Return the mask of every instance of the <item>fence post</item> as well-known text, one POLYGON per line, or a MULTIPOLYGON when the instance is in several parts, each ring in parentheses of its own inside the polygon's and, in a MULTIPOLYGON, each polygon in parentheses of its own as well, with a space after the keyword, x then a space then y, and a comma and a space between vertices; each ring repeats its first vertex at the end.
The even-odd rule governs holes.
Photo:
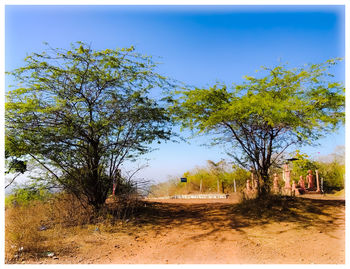
POLYGON ((316 174, 316 180, 317 188, 317 192, 320 192, 320 186, 319 177, 318 170, 315 170, 316 174))

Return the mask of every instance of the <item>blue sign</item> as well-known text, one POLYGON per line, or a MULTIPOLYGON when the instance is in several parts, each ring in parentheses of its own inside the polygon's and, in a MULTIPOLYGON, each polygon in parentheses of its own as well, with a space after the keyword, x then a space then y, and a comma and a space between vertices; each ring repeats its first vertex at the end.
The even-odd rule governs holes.
POLYGON ((181 182, 187 182, 187 178, 181 178, 181 182))

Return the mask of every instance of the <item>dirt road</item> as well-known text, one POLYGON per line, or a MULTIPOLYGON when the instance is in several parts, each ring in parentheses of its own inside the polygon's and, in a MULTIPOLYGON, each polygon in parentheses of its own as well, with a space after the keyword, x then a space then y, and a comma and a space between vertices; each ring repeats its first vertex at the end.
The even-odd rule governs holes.
POLYGON ((270 208, 266 211, 250 211, 237 207, 236 200, 168 200, 145 202, 143 211, 137 218, 130 220, 125 224, 117 224, 112 230, 102 229, 98 231, 93 227, 89 227, 74 236, 63 236, 63 243, 75 250, 59 254, 56 259, 48 258, 30 262, 35 263, 62 263, 129 264, 151 263, 170 264, 210 264, 214 263, 231 264, 275 264, 279 263, 308 264, 341 264, 345 262, 345 201, 340 200, 305 199, 292 202, 291 207, 287 209, 277 205, 270 208))

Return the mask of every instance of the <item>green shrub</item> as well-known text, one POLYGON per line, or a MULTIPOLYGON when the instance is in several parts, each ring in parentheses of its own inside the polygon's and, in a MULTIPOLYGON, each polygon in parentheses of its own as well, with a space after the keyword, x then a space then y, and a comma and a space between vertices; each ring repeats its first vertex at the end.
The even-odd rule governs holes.
POLYGON ((319 170, 318 171, 320 182, 323 178, 323 187, 324 191, 328 192, 334 190, 339 190, 344 188, 345 176, 345 165, 341 163, 340 159, 335 158, 331 161, 314 161, 310 159, 308 155, 302 154, 297 150, 295 156, 299 160, 293 162, 293 180, 298 181, 300 175, 306 176, 308 170, 312 170, 315 176, 315 170, 319 170))
POLYGON ((300 153, 300 152, 301 151, 297 150, 294 157, 298 159, 298 160, 292 162, 292 172, 293 170, 292 176, 292 180, 295 180, 297 183, 301 177, 299 176, 303 176, 305 181, 307 180, 305 178, 308 173, 308 170, 312 170, 314 175, 315 175, 315 170, 319 168, 319 163, 316 162, 310 159, 308 155, 304 153, 300 153))
POLYGON ((18 187, 13 190, 12 194, 6 196, 5 199, 5 207, 9 207, 13 205, 26 205, 30 203, 32 201, 43 201, 47 199, 51 196, 51 193, 43 186, 38 185, 34 184, 29 184, 31 185, 26 185, 18 187))
POLYGON ((234 192, 234 180, 236 183, 236 189, 239 191, 244 188, 246 180, 250 177, 250 172, 237 166, 230 165, 225 161, 223 160, 217 163, 208 160, 208 167, 199 167, 185 173, 181 176, 187 178, 187 183, 180 182, 180 178, 173 178, 165 182, 151 186, 150 191, 150 196, 154 196, 158 197, 165 196, 171 196, 176 194, 199 193, 200 191, 200 187, 202 184, 202 193, 208 193, 217 192, 217 182, 219 181, 220 192, 231 193, 229 192, 234 192))
POLYGON ((319 163, 319 172, 320 178, 323 178, 324 183, 323 187, 325 191, 340 190, 344 188, 345 178, 345 165, 339 164, 338 162, 334 161, 330 163, 319 163))

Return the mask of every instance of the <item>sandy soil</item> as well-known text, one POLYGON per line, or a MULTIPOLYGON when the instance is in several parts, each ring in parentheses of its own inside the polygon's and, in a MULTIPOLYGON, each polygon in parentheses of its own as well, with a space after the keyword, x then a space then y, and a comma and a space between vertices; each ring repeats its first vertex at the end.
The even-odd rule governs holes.
POLYGON ((124 224, 119 224, 117 231, 95 231, 94 227, 87 228, 84 234, 78 234, 74 236, 62 235, 64 242, 71 250, 67 253, 58 253, 55 258, 47 258, 36 261, 26 261, 25 263, 52 263, 137 264, 143 263, 178 264, 211 264, 215 263, 228 264, 311 264, 345 264, 345 200, 336 200, 314 195, 312 199, 304 198, 288 210, 274 207, 268 212, 243 212, 236 207, 237 199, 215 200, 154 200, 145 202, 144 213, 124 224))

